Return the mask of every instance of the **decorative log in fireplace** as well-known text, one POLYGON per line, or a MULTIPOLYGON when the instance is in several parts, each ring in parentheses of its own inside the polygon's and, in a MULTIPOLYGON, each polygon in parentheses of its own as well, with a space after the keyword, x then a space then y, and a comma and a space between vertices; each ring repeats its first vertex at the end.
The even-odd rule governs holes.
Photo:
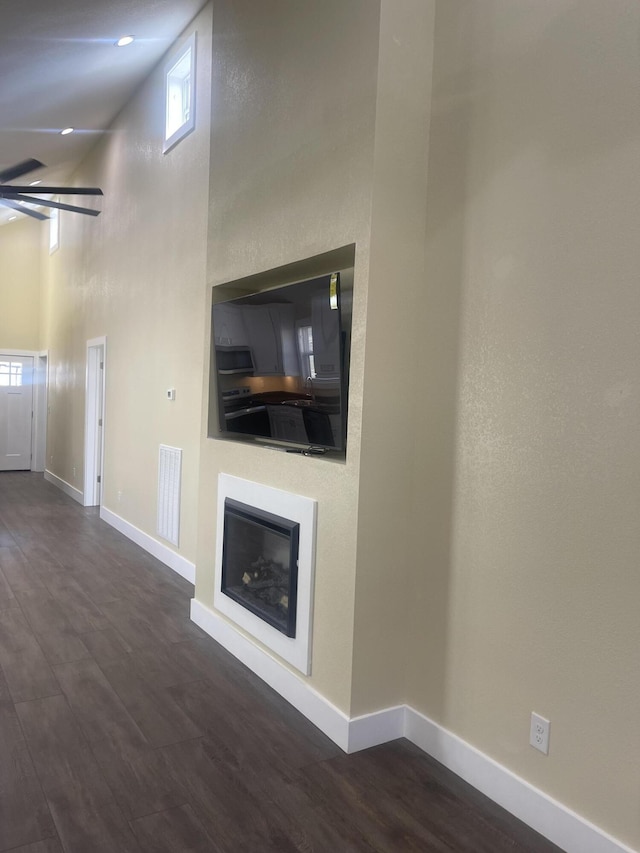
POLYGON ((222 563, 222 592, 261 619, 288 637, 296 637, 296 615, 299 533, 298 523, 226 497, 224 504, 224 517, 222 563))

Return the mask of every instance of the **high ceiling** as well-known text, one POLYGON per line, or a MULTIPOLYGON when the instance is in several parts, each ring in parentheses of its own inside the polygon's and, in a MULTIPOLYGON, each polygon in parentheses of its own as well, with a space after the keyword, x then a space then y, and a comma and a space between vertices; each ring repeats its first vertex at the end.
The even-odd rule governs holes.
MULTIPOLYGON (((41 0, 0 0, 0 170, 29 158, 40 160, 49 168, 25 177, 27 181, 40 178, 49 183, 64 182, 134 91, 204 4, 205 0, 41 0), (118 37, 133 34, 137 39, 128 47, 115 47, 118 37), (74 126, 74 133, 61 137, 60 130, 74 126)), ((0 222, 6 221, 13 212, 0 206, 0 222)))

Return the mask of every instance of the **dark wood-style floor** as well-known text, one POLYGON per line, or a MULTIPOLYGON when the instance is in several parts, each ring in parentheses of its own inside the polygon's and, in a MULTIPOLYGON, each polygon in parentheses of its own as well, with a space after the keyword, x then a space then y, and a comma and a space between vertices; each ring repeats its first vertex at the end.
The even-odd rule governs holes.
POLYGON ((229 853, 387 851, 475 851, 482 853, 558 850, 403 740, 347 756, 283 700, 197 628, 188 618, 192 586, 98 519, 97 511, 83 509, 35 473, 0 473, 0 850, 26 853, 162 853, 193 851, 229 853))

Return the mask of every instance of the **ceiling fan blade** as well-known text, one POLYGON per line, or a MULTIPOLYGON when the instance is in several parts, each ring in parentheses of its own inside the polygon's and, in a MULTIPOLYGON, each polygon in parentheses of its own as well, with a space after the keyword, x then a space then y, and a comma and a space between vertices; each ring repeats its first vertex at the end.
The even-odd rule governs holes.
POLYGON ((0 198, 0 204, 9 207, 38 220, 47 220, 49 217, 39 212, 27 208, 10 199, 0 198))
POLYGON ((62 195, 66 194, 71 195, 103 195, 102 189, 96 188, 62 187, 48 187, 38 186, 36 190, 32 185, 6 185, 0 185, 0 189, 4 192, 12 194, 29 193, 49 194, 62 195))
POLYGON ((5 188, 1 188, 0 192, 5 198, 9 198, 13 200, 25 202, 29 204, 41 205, 46 207, 80 213, 93 216, 98 216, 101 211, 82 207, 76 206, 58 202, 50 201, 19 194, 13 194, 9 195, 4 192, 5 188))
POLYGON ((0 171, 0 184, 14 179, 44 166, 40 161, 33 159, 28 159, 4 170, 0 171))

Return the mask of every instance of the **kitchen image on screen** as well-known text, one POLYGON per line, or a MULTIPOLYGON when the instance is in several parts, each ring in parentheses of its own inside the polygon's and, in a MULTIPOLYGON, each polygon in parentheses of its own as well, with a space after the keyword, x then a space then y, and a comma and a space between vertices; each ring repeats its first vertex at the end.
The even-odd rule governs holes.
POLYGON ((341 285, 341 273, 336 272, 262 292, 214 303, 212 310, 212 386, 218 402, 218 424, 221 437, 264 440, 323 451, 344 450, 346 430, 346 405, 348 378, 348 346, 350 310, 345 311, 345 292, 341 285))

